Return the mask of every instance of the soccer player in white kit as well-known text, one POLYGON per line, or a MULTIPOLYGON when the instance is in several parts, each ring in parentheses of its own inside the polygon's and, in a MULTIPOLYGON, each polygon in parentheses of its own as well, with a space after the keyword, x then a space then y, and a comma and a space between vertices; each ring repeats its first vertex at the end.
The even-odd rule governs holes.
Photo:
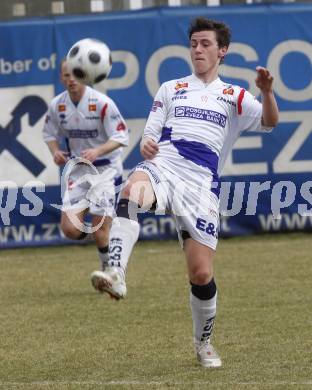
POLYGON ((194 341, 197 358, 204 367, 219 367, 223 363, 210 342, 214 320, 216 313, 217 289, 213 274, 213 261, 218 239, 219 211, 219 182, 218 178, 231 147, 242 131, 269 131, 278 123, 278 110, 272 89, 273 79, 268 70, 262 67, 257 67, 256 85, 260 90, 262 103, 258 102, 249 92, 239 86, 226 84, 218 76, 218 69, 226 54, 230 43, 230 32, 226 24, 203 18, 197 18, 191 23, 189 31, 191 58, 195 73, 182 79, 169 81, 162 84, 155 98, 144 132, 141 143, 141 152, 146 161, 137 166, 122 191, 110 235, 110 267, 103 272, 97 272, 93 274, 94 283, 99 290, 105 291, 118 297, 124 297, 126 293, 125 272, 128 260, 139 233, 139 225, 136 218, 137 212, 155 208, 156 213, 167 212, 171 213, 176 223, 177 232, 185 254, 188 274, 191 286, 190 301, 193 323, 194 341))
POLYGON ((91 214, 92 229, 98 250, 100 262, 100 268, 104 270, 108 262, 108 253, 109 233, 115 206, 115 188, 122 183, 122 162, 121 157, 122 147, 128 145, 128 129, 125 122, 116 105, 108 96, 97 91, 76 81, 68 68, 65 59, 61 64, 61 80, 66 90, 54 98, 49 107, 43 132, 43 137, 49 148, 56 164, 60 166, 66 164, 62 180, 65 188, 62 195, 63 204, 61 218, 61 229, 68 238, 79 240, 85 238, 87 232, 84 228, 84 219, 87 213, 91 214), (62 149, 61 139, 65 139, 66 146, 62 149))

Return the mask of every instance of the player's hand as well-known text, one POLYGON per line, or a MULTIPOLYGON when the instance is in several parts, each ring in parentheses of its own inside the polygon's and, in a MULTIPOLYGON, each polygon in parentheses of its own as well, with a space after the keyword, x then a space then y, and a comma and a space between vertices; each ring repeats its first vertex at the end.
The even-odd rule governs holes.
POLYGON ((150 160, 148 159, 153 159, 158 152, 159 150, 158 144, 153 140, 151 138, 145 137, 147 138, 143 138, 140 145, 140 149, 141 153, 144 158, 145 159, 150 160))
POLYGON ((61 150, 57 150, 54 154, 53 157, 54 162, 59 166, 66 164, 67 160, 68 162, 69 153, 61 150))
POLYGON ((92 163, 93 162, 97 159, 98 155, 99 155, 97 149, 95 148, 91 148, 83 150, 82 149, 81 156, 81 157, 88 160, 92 163))
POLYGON ((272 90, 273 78, 268 69, 265 68, 260 66, 257 66, 256 69, 257 73, 257 77, 255 81, 257 87, 264 93, 272 92, 272 90))

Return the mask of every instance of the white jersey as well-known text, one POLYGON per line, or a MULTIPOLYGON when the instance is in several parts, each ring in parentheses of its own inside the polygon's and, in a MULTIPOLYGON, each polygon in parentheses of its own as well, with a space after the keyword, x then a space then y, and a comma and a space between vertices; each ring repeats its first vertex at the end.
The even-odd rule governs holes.
POLYGON ((230 150, 242 131, 268 131, 272 129, 261 126, 262 105, 247 91, 237 86, 227 84, 218 78, 207 85, 193 74, 179 80, 172 80, 162 84, 155 98, 144 132, 144 137, 149 137, 159 143, 159 152, 152 161, 157 165, 169 170, 186 179, 191 179, 196 175, 198 181, 210 178, 214 181, 218 181, 218 175, 221 171, 230 150))
MULTIPOLYGON (((54 98, 50 105, 43 132, 45 142, 53 140, 60 141, 61 138, 65 138, 67 147, 72 157, 79 157, 84 149, 97 147, 109 140, 113 140, 120 143, 124 146, 128 146, 128 130, 124 120, 114 102, 107 96, 87 86, 84 93, 77 106, 72 101, 67 91, 65 91, 54 98)), ((100 157, 92 163, 101 171, 101 167, 105 167, 109 166, 115 169, 119 175, 122 173, 122 164, 121 160, 122 147, 100 157)))

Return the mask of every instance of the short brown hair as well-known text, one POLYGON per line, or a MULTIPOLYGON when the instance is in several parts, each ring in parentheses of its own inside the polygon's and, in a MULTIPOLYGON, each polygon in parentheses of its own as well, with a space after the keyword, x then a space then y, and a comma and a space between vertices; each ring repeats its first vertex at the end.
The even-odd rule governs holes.
POLYGON ((60 62, 59 66, 59 70, 61 74, 62 72, 62 67, 65 62, 66 64, 67 58, 65 57, 63 57, 60 62))
POLYGON ((231 33, 229 27, 225 24, 221 22, 206 18, 202 17, 199 17, 193 20, 192 19, 188 32, 190 41, 193 33, 203 31, 215 31, 219 49, 220 48, 225 47, 229 47, 231 39, 231 33))

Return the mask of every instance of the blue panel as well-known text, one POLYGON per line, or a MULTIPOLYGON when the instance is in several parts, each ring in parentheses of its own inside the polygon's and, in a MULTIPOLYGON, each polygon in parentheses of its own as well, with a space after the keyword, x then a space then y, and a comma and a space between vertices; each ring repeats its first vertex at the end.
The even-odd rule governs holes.
MULTIPOLYGON (((275 70, 275 90, 281 113, 280 125, 269 135, 250 134, 243 137, 260 137, 261 145, 250 149, 234 149, 232 155, 233 164, 265 164, 267 174, 257 168, 245 176, 235 175, 223 178, 234 186, 235 182, 246 181, 244 192, 232 194, 227 208, 235 207, 235 194, 242 197, 242 205, 237 215, 222 218, 220 229, 223 237, 269 231, 312 230, 312 218, 302 216, 297 212, 305 208, 311 210, 312 196, 306 183, 311 178, 312 166, 312 129, 311 125, 312 109, 312 31, 311 27, 312 5, 286 4, 275 5, 165 8, 69 17, 65 16, 0 23, 0 86, 2 90, 2 108, 0 118, 0 181, 7 176, 1 169, 1 161, 9 155, 15 159, 14 174, 37 180, 44 172, 47 163, 36 152, 35 148, 46 148, 42 141, 32 137, 32 132, 27 129, 41 122, 47 108, 47 102, 33 91, 41 86, 54 87, 55 94, 62 91, 58 66, 72 44, 83 38, 92 37, 105 41, 114 54, 121 56, 119 62, 115 61, 110 76, 112 86, 107 92, 116 102, 126 119, 147 119, 155 91, 160 83, 173 78, 178 78, 189 73, 187 28, 191 19, 199 15, 225 21, 231 26, 233 47, 240 48, 226 57, 227 75, 225 81, 249 88, 254 84, 253 73, 257 65, 269 66, 275 70), (292 202, 281 210, 281 219, 272 219, 273 197, 281 181, 294 183, 295 189, 292 202), (250 207, 250 182, 270 182, 269 188, 259 194, 256 215, 245 215, 250 207), (128 69, 129 74, 116 88, 116 79, 122 79, 128 69), (135 60, 127 70, 131 59, 135 60)), ((35 217, 25 216, 21 211, 21 205, 27 203, 20 187, 16 198, 11 199, 13 206, 8 203, 7 192, 0 190, 0 247, 70 243, 60 235, 59 224, 60 212, 50 205, 59 202, 60 187, 47 185, 44 192, 36 194, 43 204, 43 212, 35 217)), ((141 239, 176 237, 171 217, 158 217, 148 214, 141 217, 142 226, 141 239)), ((138 145, 134 145, 125 162, 125 168, 130 169, 141 160, 138 145)), ((286 193, 285 188, 281 192, 282 201, 286 193)), ((294 190, 289 183, 288 194, 294 190)), ((30 208, 35 206, 28 200, 30 208)))

